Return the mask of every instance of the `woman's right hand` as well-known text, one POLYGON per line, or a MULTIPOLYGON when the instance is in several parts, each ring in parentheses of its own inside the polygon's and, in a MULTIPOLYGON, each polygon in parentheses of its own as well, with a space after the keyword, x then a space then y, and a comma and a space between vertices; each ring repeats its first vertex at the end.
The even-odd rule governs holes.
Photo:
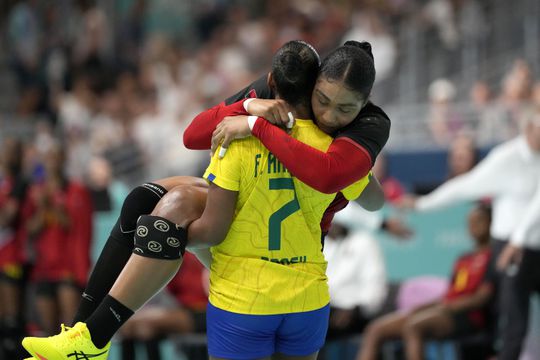
POLYGON ((288 113, 293 111, 290 107, 284 100, 276 99, 272 100, 264 99, 260 99, 254 98, 248 103, 247 108, 247 112, 251 115, 258 116, 263 118, 267 120, 273 124, 280 126, 285 126, 289 121, 288 113))
POLYGON ((227 116, 218 124, 212 135, 211 148, 212 156, 221 144, 222 149, 220 155, 220 159, 224 156, 227 149, 232 141, 236 139, 241 139, 251 135, 251 131, 248 124, 248 116, 241 115, 239 116, 227 116))

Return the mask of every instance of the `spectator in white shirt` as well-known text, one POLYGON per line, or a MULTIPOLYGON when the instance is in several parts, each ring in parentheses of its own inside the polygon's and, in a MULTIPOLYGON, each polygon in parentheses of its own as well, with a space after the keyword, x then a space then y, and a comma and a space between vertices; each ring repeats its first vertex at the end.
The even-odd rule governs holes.
POLYGON ((331 310, 328 335, 329 339, 354 333, 360 333, 368 322, 377 312, 381 307, 386 297, 387 291, 386 271, 383 257, 378 244, 370 233, 355 229, 355 222, 359 222, 356 216, 362 209, 358 204, 351 202, 344 210, 336 214, 331 228, 325 240, 324 253, 328 262, 327 273, 329 279, 330 301, 331 310))
POLYGON ((428 195, 418 198, 406 197, 401 205, 423 211, 431 210, 463 201, 491 197, 493 201, 493 218, 491 229, 493 258, 498 272, 492 264, 492 274, 499 278, 500 323, 502 344, 499 360, 518 359, 527 330, 529 313, 529 296, 534 291, 540 292, 540 217, 540 106, 525 116, 521 136, 495 147, 474 169, 447 182, 428 195))

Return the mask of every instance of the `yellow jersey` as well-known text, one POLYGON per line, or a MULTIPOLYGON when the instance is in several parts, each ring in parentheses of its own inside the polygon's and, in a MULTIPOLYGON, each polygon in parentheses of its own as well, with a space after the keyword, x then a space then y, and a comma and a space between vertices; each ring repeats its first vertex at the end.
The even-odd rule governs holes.
MULTIPOLYGON (((336 194, 324 194, 312 188, 293 177, 288 171, 264 146, 257 138, 251 137, 232 142, 224 159, 219 159, 216 152, 204 176, 207 180, 224 189, 239 192, 234 218, 226 238, 218 245, 211 248, 212 258, 209 301, 215 306, 226 311, 247 314, 277 314, 310 311, 321 308, 329 303, 329 296, 326 273, 326 262, 322 252, 320 221, 325 211, 334 198, 336 194)), ((297 120, 291 134, 294 138, 322 151, 326 151, 333 139, 322 131, 310 120, 297 120)), ((342 191, 349 201, 358 196, 370 181, 368 176, 342 191)))

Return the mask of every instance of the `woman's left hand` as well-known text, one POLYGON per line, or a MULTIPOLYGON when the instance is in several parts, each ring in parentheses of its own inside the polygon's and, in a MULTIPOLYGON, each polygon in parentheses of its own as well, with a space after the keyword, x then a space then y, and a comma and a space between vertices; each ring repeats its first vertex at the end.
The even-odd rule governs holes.
POLYGON ((221 149, 219 156, 222 159, 225 154, 226 150, 232 141, 236 139, 241 139, 251 135, 251 131, 248 124, 248 116, 240 115, 242 116, 226 116, 217 126, 212 135, 211 149, 212 155, 221 144, 221 149))
POLYGON ((519 265, 522 259, 523 255, 523 249, 513 244, 509 243, 505 247, 499 256, 497 260, 497 268, 499 271, 503 271, 507 269, 510 265, 514 264, 519 265))

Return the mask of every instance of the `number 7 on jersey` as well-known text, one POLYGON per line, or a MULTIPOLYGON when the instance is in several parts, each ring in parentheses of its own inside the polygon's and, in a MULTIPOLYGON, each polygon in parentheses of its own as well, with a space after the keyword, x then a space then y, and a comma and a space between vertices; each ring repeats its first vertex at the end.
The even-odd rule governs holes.
POLYGON ((280 250, 281 246, 281 223, 288 217, 300 209, 294 185, 293 178, 275 178, 273 179, 269 179, 269 190, 292 190, 294 195, 294 199, 285 204, 271 215, 269 219, 269 250, 280 250))

